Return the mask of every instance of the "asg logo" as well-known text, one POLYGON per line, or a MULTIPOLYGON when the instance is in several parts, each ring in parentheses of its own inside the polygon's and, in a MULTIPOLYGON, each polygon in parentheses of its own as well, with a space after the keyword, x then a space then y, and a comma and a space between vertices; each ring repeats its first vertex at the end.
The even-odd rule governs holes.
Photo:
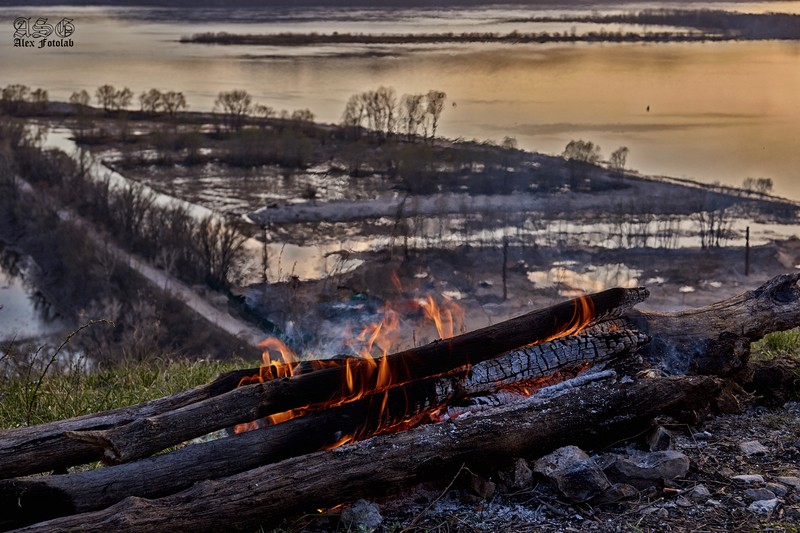
POLYGON ((14 47, 35 47, 35 40, 42 39, 38 44, 39 49, 46 46, 53 47, 69 47, 73 46, 72 40, 68 38, 74 33, 76 29, 72 18, 64 18, 54 25, 47 23, 48 19, 44 17, 40 17, 33 21, 31 17, 18 17, 13 21, 14 33, 14 47), (59 38, 57 39, 46 40, 52 36, 59 38))

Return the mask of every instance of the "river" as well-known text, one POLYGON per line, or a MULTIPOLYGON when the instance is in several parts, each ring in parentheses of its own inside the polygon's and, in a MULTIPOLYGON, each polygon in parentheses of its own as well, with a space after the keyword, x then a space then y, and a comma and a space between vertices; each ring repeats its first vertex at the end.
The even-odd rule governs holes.
MULTIPOLYGON (((571 139, 585 139, 600 145, 605 156, 623 144, 630 149, 629 166, 646 174, 665 175, 740 185, 746 177, 769 177, 775 181, 775 193, 800 201, 800 98, 800 43, 771 41, 679 44, 461 45, 366 47, 336 45, 295 48, 181 44, 178 38, 205 31, 226 31, 239 33, 330 32, 412 33, 442 31, 586 31, 585 25, 567 24, 543 26, 508 22, 521 16, 564 14, 567 7, 533 11, 517 7, 495 7, 454 10, 432 9, 195 9, 63 7, 0 8, 0 67, 5 80, 48 89, 52 100, 66 100, 73 91, 84 89, 91 94, 103 83, 129 87, 137 94, 152 87, 184 92, 191 110, 210 110, 218 92, 240 88, 252 93, 258 102, 279 109, 311 109, 322 122, 338 122, 347 99, 352 94, 383 85, 392 86, 401 94, 440 89, 448 93, 448 106, 443 115, 440 130, 446 137, 501 141, 506 135, 516 138, 522 148, 558 154, 571 139), (12 19, 19 16, 73 17, 75 28, 73 48, 20 49, 12 47, 12 19)), ((776 11, 800 13, 800 2, 748 2, 713 6, 749 12, 776 11)), ((626 4, 593 10, 605 13, 670 4, 626 4)), ((705 7, 709 4, 680 3, 684 7, 705 7)))

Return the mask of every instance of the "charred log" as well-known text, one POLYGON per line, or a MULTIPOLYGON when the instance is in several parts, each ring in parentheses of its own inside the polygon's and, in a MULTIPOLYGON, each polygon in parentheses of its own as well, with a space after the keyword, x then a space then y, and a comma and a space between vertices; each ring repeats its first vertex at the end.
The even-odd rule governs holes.
POLYGON ((778 276, 756 289, 711 305, 682 311, 663 313, 632 310, 625 319, 628 326, 651 336, 653 340, 644 350, 644 354, 651 364, 673 374, 691 374, 728 375, 746 366, 750 352, 750 343, 771 332, 791 329, 800 325, 800 273, 778 276))
POLYGON ((353 445, 294 458, 221 479, 201 482, 179 493, 154 500, 131 497, 103 510, 50 520, 19 530, 23 532, 49 532, 164 531, 187 530, 199 531, 250 530, 291 513, 329 506, 362 497, 375 497, 437 476, 452 475, 462 463, 478 460, 483 462, 511 456, 541 455, 569 442, 593 448, 638 433, 654 416, 689 406, 697 407, 709 403, 721 389, 720 381, 709 376, 648 379, 625 385, 590 384, 543 402, 532 399, 452 423, 427 425, 397 434, 377 437, 353 445))

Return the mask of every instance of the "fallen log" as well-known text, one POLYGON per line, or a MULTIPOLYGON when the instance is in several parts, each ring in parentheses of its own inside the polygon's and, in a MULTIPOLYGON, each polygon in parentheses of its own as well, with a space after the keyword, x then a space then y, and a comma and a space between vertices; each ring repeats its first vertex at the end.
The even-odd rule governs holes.
POLYGON ((655 312, 632 310, 624 319, 627 328, 638 330, 651 336, 653 341, 644 349, 643 354, 651 364, 671 374, 690 374, 727 375, 745 367, 750 353, 750 343, 759 339, 772 332, 786 330, 800 326, 800 272, 778 276, 756 289, 708 306, 674 312, 655 312))
POLYGON ((70 431, 101 430, 126 424, 135 420, 165 413, 224 393, 234 389, 243 377, 254 374, 258 369, 245 369, 224 374, 210 383, 170 396, 131 406, 39 425, 0 431, 0 479, 54 470, 61 470, 69 466, 95 461, 102 457, 103 449, 89 442, 70 439, 65 434, 70 431))
POLYGON ((592 324, 621 316, 648 296, 647 289, 612 289, 580 299, 574 299, 494 325, 420 347, 389 355, 374 362, 361 359, 350 359, 347 366, 343 363, 287 378, 280 378, 241 387, 209 401, 199 402, 159 415, 140 419, 123 426, 97 431, 69 431, 66 436, 86 443, 93 448, 104 447, 103 462, 117 464, 142 458, 184 441, 223 428, 309 405, 345 399, 348 394, 344 386, 349 371, 356 381, 355 390, 378 390, 379 373, 386 371, 393 377, 397 385, 449 372, 466 365, 473 365, 519 347, 552 339, 561 334, 570 334, 588 322, 592 324))
POLYGON ((201 482, 179 493, 154 500, 131 497, 103 510, 50 520, 21 529, 20 533, 82 531, 86 533, 113 531, 190 531, 251 530, 292 513, 330 506, 362 497, 372 497, 393 492, 415 483, 454 473, 463 462, 500 460, 516 456, 539 456, 567 443, 595 448, 640 432, 654 416, 689 407, 699 408, 711 401, 721 391, 721 381, 705 376, 680 377, 645 379, 626 385, 590 384, 545 401, 531 399, 456 421, 422 426, 402 433, 377 437, 355 444, 286 460, 221 479, 201 482))
MULTIPOLYGON (((385 430, 469 395, 496 391, 504 386, 591 363, 598 363, 629 354, 647 342, 646 336, 628 331, 617 331, 598 336, 571 336, 513 351, 455 374, 415 381, 387 390, 385 394, 374 394, 357 401, 329 408, 265 428, 182 448, 175 451, 134 462, 75 474, 0 480, 0 507, 8 510, 0 519, 0 531, 55 517, 105 508, 129 496, 153 497, 176 492, 198 481, 228 476, 269 463, 330 447, 349 437, 353 440, 385 430)), ((138 441, 134 436, 131 445, 135 447, 138 441)))

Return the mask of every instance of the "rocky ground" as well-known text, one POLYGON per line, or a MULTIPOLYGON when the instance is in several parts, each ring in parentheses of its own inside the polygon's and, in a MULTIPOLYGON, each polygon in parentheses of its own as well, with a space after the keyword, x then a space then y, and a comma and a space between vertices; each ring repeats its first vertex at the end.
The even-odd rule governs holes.
POLYGON ((609 449, 590 451, 591 456, 573 447, 563 448, 544 458, 511 460, 504 468, 473 473, 481 466, 465 465, 454 479, 423 485, 385 499, 359 502, 314 518, 308 517, 282 525, 289 531, 547 532, 582 531, 646 532, 679 531, 725 532, 736 531, 800 531, 800 401, 790 401, 771 408, 752 402, 739 413, 715 415, 694 426, 663 418, 652 432, 609 449))

